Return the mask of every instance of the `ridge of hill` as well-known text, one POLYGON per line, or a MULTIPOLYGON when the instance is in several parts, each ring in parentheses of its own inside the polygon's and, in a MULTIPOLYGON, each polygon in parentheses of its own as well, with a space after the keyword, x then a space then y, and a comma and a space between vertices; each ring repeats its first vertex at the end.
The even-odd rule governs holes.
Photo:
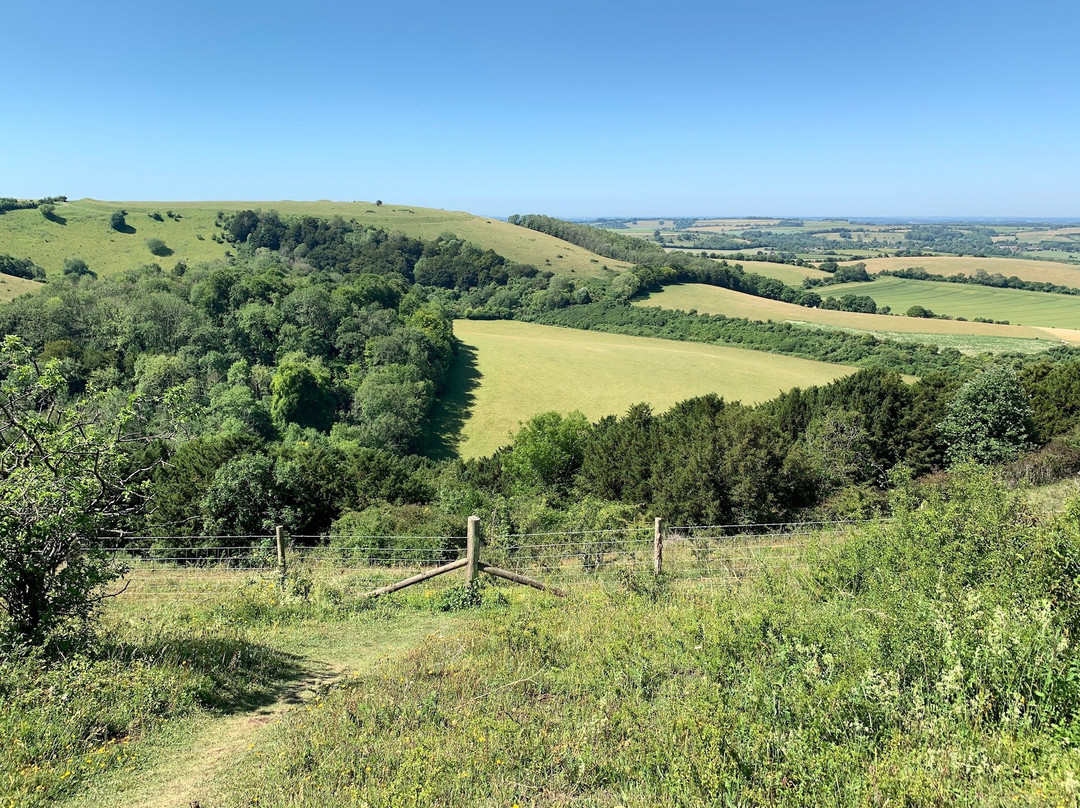
POLYGON ((114 201, 84 199, 56 204, 53 216, 48 220, 36 209, 13 210, 0 215, 0 252, 31 259, 50 275, 59 273, 65 259, 80 256, 98 274, 109 275, 156 261, 170 266, 180 260, 192 264, 224 258, 236 246, 215 239, 224 232, 217 225, 219 213, 248 209, 276 210, 282 215, 329 217, 335 216, 429 240, 447 231, 518 263, 526 263, 554 273, 594 278, 629 268, 629 264, 609 259, 554 237, 512 225, 504 221, 457 211, 369 202, 295 201, 114 201), (121 232, 109 227, 110 215, 119 210, 126 211, 127 228, 121 232), (155 256, 146 243, 151 239, 163 240, 168 253, 155 256))

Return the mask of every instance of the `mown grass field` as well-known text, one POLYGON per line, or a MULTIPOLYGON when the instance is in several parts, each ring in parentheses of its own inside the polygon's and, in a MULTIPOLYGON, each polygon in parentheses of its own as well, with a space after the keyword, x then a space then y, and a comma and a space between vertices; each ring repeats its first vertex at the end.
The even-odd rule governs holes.
POLYGON ((604 266, 619 271, 630 265, 601 257, 564 241, 496 219, 490 219, 461 212, 388 204, 380 206, 368 202, 292 201, 116 202, 85 199, 56 205, 56 216, 65 223, 48 221, 36 210, 19 210, 0 215, 0 252, 33 260, 51 274, 59 272, 65 258, 77 256, 86 260, 91 269, 104 276, 155 261, 169 268, 180 260, 192 264, 221 258, 235 246, 213 242, 212 236, 223 231, 215 226, 217 212, 250 209, 276 210, 283 215, 338 216, 424 238, 434 238, 447 231, 515 261, 563 274, 591 277, 605 276, 604 266), (126 210, 131 233, 116 232, 108 226, 110 214, 119 209, 126 210), (146 245, 148 238, 160 238, 174 253, 164 258, 153 256, 146 245), (169 210, 180 215, 179 221, 165 216, 169 210), (149 215, 159 211, 164 221, 158 222, 149 215))
MULTIPOLYGON (((936 343, 976 351, 1038 350, 1059 345, 1064 341, 1080 343, 1080 335, 1051 333, 1039 328, 948 320, 930 319, 813 309, 702 284, 683 284, 668 287, 635 304, 690 311, 695 308, 699 313, 718 314, 755 320, 806 323, 861 331, 889 338, 901 338, 906 335, 929 335, 936 343)), ((828 289, 845 290, 854 283, 828 289)))
POLYGON ((850 283, 827 291, 831 294, 839 295, 848 293, 871 296, 880 306, 890 306, 893 312, 904 313, 913 305, 920 305, 938 314, 971 319, 978 317, 1037 327, 1080 329, 1080 296, 1064 295, 954 283, 912 280, 887 277, 865 283, 850 283))
POLYGON ((855 368, 729 347, 581 331, 517 322, 456 320, 454 333, 464 344, 467 364, 459 366, 444 399, 465 412, 458 451, 464 458, 486 455, 509 442, 509 435, 523 421, 540 412, 580 410, 591 419, 624 412, 632 404, 645 401, 659 412, 686 398, 711 392, 747 403, 768 400, 786 389, 827 383, 853 372, 855 368))
POLYGON ((929 273, 949 276, 957 274, 973 275, 981 268, 991 274, 999 273, 1007 277, 1015 276, 1024 280, 1049 283, 1076 288, 1080 288, 1080 264, 1069 264, 1060 262, 1012 258, 989 257, 985 258, 950 256, 928 256, 924 257, 896 257, 863 259, 869 273, 875 273, 884 270, 898 270, 911 267, 922 267, 929 273))

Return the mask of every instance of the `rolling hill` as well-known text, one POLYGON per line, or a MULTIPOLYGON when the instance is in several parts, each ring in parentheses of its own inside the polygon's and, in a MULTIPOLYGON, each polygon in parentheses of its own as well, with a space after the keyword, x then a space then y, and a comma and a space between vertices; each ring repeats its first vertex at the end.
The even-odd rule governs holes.
POLYGON ((77 256, 86 260, 92 270, 107 275, 156 261, 168 267, 181 260, 191 264, 223 258, 235 246, 213 240, 222 230, 216 226, 218 212, 248 209, 276 210, 282 215, 339 216, 427 240, 449 232, 519 263, 528 263, 556 273, 587 277, 602 277, 629 265, 602 257, 564 241, 502 221, 454 211, 367 202, 226 201, 186 202, 105 201, 85 199, 56 205, 55 221, 46 220, 37 210, 16 210, 0 215, 0 252, 31 259, 51 274, 59 271, 66 258, 77 256), (118 209, 127 211, 128 232, 117 232, 109 227, 109 216, 118 209), (171 252, 163 258, 152 254, 146 244, 151 237, 162 240, 171 252), (161 222, 151 217, 160 213, 161 222))

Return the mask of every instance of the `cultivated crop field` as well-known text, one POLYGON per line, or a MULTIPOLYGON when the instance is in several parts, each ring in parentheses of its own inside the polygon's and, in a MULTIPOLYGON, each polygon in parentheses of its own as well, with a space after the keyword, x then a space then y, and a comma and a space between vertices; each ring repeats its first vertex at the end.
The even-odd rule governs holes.
POLYGON ((974 275, 977 270, 982 269, 991 274, 999 273, 1007 278, 1013 276, 1026 280, 1080 288, 1080 264, 1071 264, 1060 262, 1013 258, 990 257, 986 258, 951 256, 926 256, 922 257, 896 257, 863 259, 869 273, 875 273, 885 270, 897 270, 913 267, 923 267, 928 273, 949 276, 957 274, 974 275))
POLYGON ((216 243, 212 236, 224 232, 215 225, 217 212, 250 209, 276 210, 282 215, 337 216, 427 239, 449 232, 520 263, 531 263, 544 270, 587 277, 605 276, 604 265, 613 271, 628 268, 627 264, 602 257, 567 242, 496 219, 489 219, 461 212, 387 204, 379 206, 369 202, 219 201, 197 202, 116 202, 85 199, 56 205, 56 221, 48 221, 36 210, 16 210, 0 215, 0 251, 21 258, 29 257, 51 274, 59 272, 65 258, 81 256, 97 274, 108 275, 155 261, 169 268, 180 260, 191 264, 223 258, 235 245, 216 243), (108 226, 110 214, 119 209, 127 210, 127 223, 132 232, 117 232, 108 226), (163 240, 172 253, 164 257, 153 256, 145 243, 150 237, 163 240), (178 219, 166 216, 168 210, 178 215, 178 219), (160 212, 163 222, 151 217, 160 212))
MULTIPOLYGON (((1080 343, 1080 335, 1052 333, 1047 330, 1033 327, 920 318, 815 309, 753 296, 743 293, 702 284, 683 284, 668 287, 635 304, 681 310, 766 321, 805 323, 862 331, 890 338, 901 338, 905 335, 920 335, 941 336, 941 344, 951 344, 955 338, 962 338, 965 344, 976 350, 1012 351, 1018 348, 1018 340, 1027 343, 1030 349, 1038 350, 1059 345, 1064 341, 1080 343)), ((844 290, 856 284, 845 284, 828 290, 844 290)), ((962 289, 970 287, 951 284, 962 289)))
POLYGON ((468 363, 455 374, 446 397, 468 410, 458 450, 462 457, 483 456, 508 443, 509 436, 519 423, 540 412, 580 410, 592 420, 608 414, 621 414, 632 404, 645 401, 659 412, 688 397, 710 393, 746 403, 766 401, 786 389, 827 383, 853 372, 855 368, 729 347, 581 331, 519 322, 456 320, 454 333, 463 343, 468 363))
POLYGON ((904 313, 913 305, 920 305, 938 314, 971 319, 978 317, 1031 326, 1076 329, 1080 328, 1080 297, 973 285, 885 277, 866 283, 848 283, 829 291, 837 296, 848 293, 871 296, 880 306, 889 306, 895 312, 904 313))

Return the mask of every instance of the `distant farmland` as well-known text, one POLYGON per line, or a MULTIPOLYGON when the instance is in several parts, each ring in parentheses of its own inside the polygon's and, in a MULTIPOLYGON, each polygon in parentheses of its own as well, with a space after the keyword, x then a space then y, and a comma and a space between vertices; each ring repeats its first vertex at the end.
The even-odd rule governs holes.
POLYGON ((456 320, 454 331, 465 347, 446 397, 446 404, 464 413, 441 413, 445 421, 465 416, 458 450, 463 457, 485 456, 504 444, 520 422, 540 412, 581 410, 591 419, 624 412, 631 404, 646 401, 659 412, 686 398, 712 392, 747 403, 765 401, 792 387, 825 384, 853 372, 855 368, 729 347, 582 331, 517 322, 456 320))
MULTIPOLYGON (((1058 345, 1064 340, 1080 342, 1078 335, 1069 335, 1026 326, 1006 326, 982 323, 813 309, 702 284, 682 284, 668 287, 635 304, 688 311, 695 309, 701 313, 716 314, 762 321, 801 322, 867 332, 885 337, 903 339, 903 334, 941 336, 940 344, 966 346, 971 350, 1009 351, 1021 349, 1029 350, 1058 345), (1029 341, 1031 346, 1018 345, 1017 340, 1029 341), (957 337, 978 338, 963 340, 957 345, 957 337)), ((827 288, 830 292, 836 294, 854 284, 827 288)), ((970 287, 953 284, 932 284, 936 286, 954 286, 964 290, 970 287)))
POLYGON ((454 211, 365 202, 221 201, 189 202, 117 202, 85 199, 56 205, 56 221, 48 221, 36 210, 16 210, 0 215, 0 251, 21 258, 29 257, 51 275, 58 274, 65 258, 81 256, 93 270, 104 276, 156 261, 168 269, 181 259, 191 264, 220 259, 237 246, 212 240, 224 231, 215 226, 217 212, 247 209, 277 210, 281 215, 336 216, 430 240, 448 232, 520 263, 530 263, 543 270, 582 277, 605 276, 604 265, 613 270, 624 270, 630 265, 604 258, 567 242, 502 221, 454 211), (132 232, 120 233, 107 225, 113 211, 124 209, 132 232), (152 255, 145 244, 148 238, 160 238, 172 252, 165 259, 152 255), (166 216, 170 210, 180 218, 166 216), (151 217, 160 213, 162 222, 151 217))
POLYGON ((971 319, 979 317, 1031 326, 1080 329, 1080 296, 1062 295, 974 285, 885 277, 866 283, 850 283, 824 290, 829 294, 839 295, 849 293, 871 296, 879 306, 889 306, 895 312, 904 314, 911 306, 920 305, 936 313, 971 319))
POLYGON ((1080 264, 1070 264, 1060 262, 998 257, 985 258, 950 256, 929 256, 925 257, 906 257, 872 258, 864 260, 868 271, 874 273, 884 270, 897 270, 912 267, 922 267, 929 273, 947 276, 958 274, 974 275, 979 268, 991 274, 998 273, 1006 277, 1015 276, 1025 280, 1048 283, 1071 287, 1080 288, 1080 264))

